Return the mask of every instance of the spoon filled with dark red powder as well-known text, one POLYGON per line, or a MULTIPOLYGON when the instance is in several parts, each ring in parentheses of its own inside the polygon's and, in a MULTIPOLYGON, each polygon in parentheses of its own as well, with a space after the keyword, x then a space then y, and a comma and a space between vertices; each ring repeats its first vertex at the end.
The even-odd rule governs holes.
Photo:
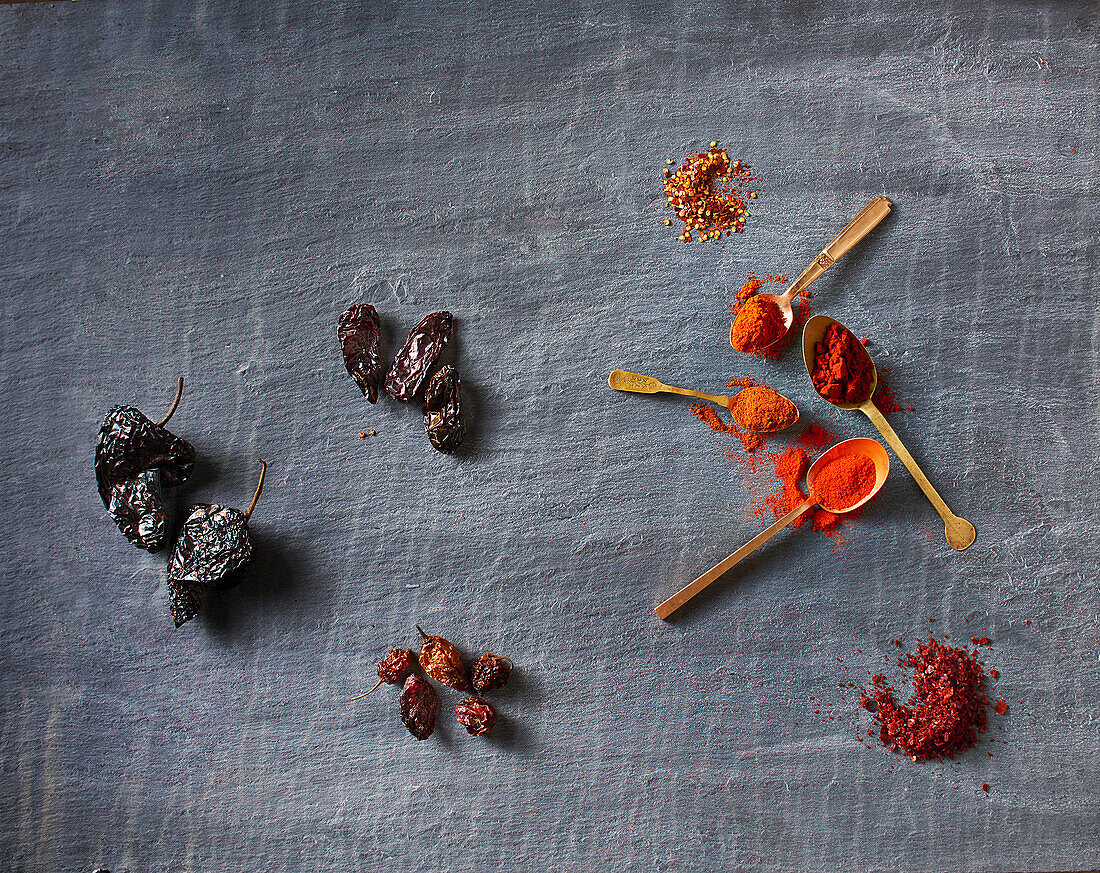
POLYGON ((973 525, 950 510, 871 398, 877 385, 877 373, 873 362, 863 345, 843 324, 826 315, 815 315, 807 321, 803 333, 803 349, 806 369, 815 388, 821 396, 840 409, 863 411, 883 436, 889 446, 902 461, 944 521, 947 542, 956 550, 966 549, 974 542, 976 535, 973 525))
POLYGON ((843 514, 857 510, 875 495, 884 483, 889 470, 889 458, 884 448, 875 439, 855 438, 836 444, 818 458, 807 472, 807 488, 809 496, 780 519, 755 537, 727 558, 656 607, 655 611, 660 618, 665 619, 780 531, 818 504, 830 513, 843 514))

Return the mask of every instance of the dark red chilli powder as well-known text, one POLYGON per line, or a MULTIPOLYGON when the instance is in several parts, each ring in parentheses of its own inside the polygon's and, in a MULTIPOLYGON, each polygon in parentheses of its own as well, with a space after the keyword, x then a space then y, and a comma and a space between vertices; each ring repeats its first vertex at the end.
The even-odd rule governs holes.
POLYGON ((916 653, 903 655, 897 662, 900 667, 912 670, 913 695, 904 706, 898 703, 895 689, 889 686, 881 673, 873 676, 873 698, 861 687, 860 702, 880 725, 880 741, 892 751, 901 751, 917 762, 942 757, 952 758, 976 744, 978 734, 986 731, 988 724, 985 676, 981 663, 967 649, 944 646, 931 637, 928 643, 919 646, 916 653))

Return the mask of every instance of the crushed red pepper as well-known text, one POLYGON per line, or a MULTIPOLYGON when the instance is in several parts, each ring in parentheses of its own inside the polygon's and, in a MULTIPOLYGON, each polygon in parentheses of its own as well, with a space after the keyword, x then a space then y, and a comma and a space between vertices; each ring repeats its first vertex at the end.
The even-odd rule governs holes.
MULTIPOLYGON (((737 160, 731 162, 727 150, 714 141, 708 151, 692 155, 675 172, 671 168, 674 162, 670 159, 666 163, 663 186, 666 202, 682 225, 679 239, 686 242, 693 241, 693 230, 700 240, 719 240, 724 232, 727 236, 744 231, 745 220, 749 215, 747 202, 763 191, 760 178, 755 176, 747 163, 737 160)), ((665 225, 671 224, 673 219, 665 219, 665 225)))
POLYGON ((930 637, 928 643, 919 645, 915 654, 902 655, 896 663, 904 669, 911 669, 914 692, 907 705, 898 704, 895 689, 888 685, 884 674, 872 675, 872 694, 860 688, 860 702, 880 725, 880 741, 892 751, 901 751, 917 762, 942 757, 952 758, 977 744, 977 734, 986 731, 988 724, 983 665, 966 649, 947 646, 930 637))

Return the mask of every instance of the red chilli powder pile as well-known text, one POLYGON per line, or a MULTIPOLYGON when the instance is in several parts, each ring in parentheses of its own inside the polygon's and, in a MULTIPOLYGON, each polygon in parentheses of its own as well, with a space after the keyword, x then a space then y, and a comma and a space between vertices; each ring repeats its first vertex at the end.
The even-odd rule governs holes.
POLYGON ((968 649, 945 646, 930 637, 927 644, 919 645, 915 654, 907 654, 898 659, 898 666, 912 670, 913 696, 903 705, 897 701, 897 692, 881 673, 872 676, 872 695, 866 689, 860 688, 860 704, 873 714, 880 727, 880 740, 889 750, 902 752, 917 762, 943 757, 950 758, 976 745, 979 733, 987 731, 988 724, 985 676, 981 662, 968 649))

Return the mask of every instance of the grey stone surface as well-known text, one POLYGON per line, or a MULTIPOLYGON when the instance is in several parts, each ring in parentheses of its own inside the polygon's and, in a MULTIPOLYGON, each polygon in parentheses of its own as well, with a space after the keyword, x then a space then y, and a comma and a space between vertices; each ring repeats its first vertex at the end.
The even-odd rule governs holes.
POLYGON ((1099 866, 1097 480, 1100 322, 1096 300, 1098 7, 1071 3, 808 3, 478 4, 158 2, 0 6, 0 467, 5 497, 0 620, 0 863, 15 871, 457 870, 949 870, 1094 869, 1099 866), (613 394, 605 378, 617 366, 712 390, 743 373, 768 381, 841 436, 876 435, 865 418, 835 416, 811 392, 796 355, 771 363, 738 358, 726 342, 730 299, 749 270, 797 272, 865 201, 885 192, 896 212, 817 284, 815 305, 872 338, 872 351, 908 407, 894 424, 950 504, 977 524, 978 542, 962 555, 946 548, 939 521, 899 462, 879 499, 841 544, 806 529, 786 533, 669 624, 655 619, 652 606, 759 531, 741 469, 679 399, 613 394), (200 452, 195 478, 171 499, 176 523, 196 500, 246 504, 261 456, 272 468, 253 526, 260 554, 246 582, 178 632, 166 614, 165 560, 127 545, 100 506, 90 468, 95 432, 109 405, 128 402, 159 416, 180 373, 188 387, 173 427, 200 452), (847 683, 929 629, 959 643, 980 630, 996 641, 984 656, 1011 708, 976 749, 951 762, 916 764, 858 740, 869 724, 847 683), (457 315, 456 358, 473 412, 469 447, 455 459, 431 451, 416 408, 363 401, 338 358, 336 315, 356 300, 378 305, 391 349, 426 311, 447 307, 457 315), (459 696, 446 692, 438 735, 418 744, 399 725, 393 688, 351 705, 390 645, 413 645, 415 622, 477 652, 508 653, 518 666, 492 740, 468 738, 448 714, 459 696), (768 188, 746 233, 721 246, 680 244, 661 220, 660 168, 715 138, 758 168, 768 188))

